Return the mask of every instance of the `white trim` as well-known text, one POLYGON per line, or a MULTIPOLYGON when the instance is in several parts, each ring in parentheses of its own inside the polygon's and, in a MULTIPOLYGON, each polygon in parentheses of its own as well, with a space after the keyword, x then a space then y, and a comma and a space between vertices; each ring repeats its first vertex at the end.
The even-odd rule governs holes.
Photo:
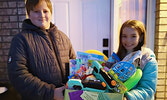
POLYGON ((65 33, 69 38, 70 36, 70 28, 69 23, 70 19, 69 10, 69 0, 51 0, 52 4, 52 8, 53 6, 52 10, 53 12, 52 17, 52 21, 58 28, 59 29, 65 33))
POLYGON ((118 47, 118 22, 119 16, 118 18, 119 14, 118 12, 119 10, 119 6, 117 1, 115 0, 111 0, 111 39, 110 37, 111 41, 111 49, 110 53, 112 54, 112 52, 116 52, 118 47))
POLYGON ((147 33, 147 42, 146 40, 147 44, 147 47, 154 51, 154 42, 155 38, 154 40, 155 34, 155 19, 156 11, 155 13, 156 9, 156 0, 147 0, 147 23, 146 27, 147 33))

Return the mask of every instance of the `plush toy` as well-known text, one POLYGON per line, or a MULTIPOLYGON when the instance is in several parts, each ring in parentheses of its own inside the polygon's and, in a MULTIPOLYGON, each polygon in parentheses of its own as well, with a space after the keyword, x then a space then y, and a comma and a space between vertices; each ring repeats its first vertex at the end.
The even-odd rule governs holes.
POLYGON ((108 57, 104 54, 101 52, 97 50, 88 50, 84 52, 86 53, 90 53, 100 55, 104 56, 104 60, 107 61, 108 59, 108 57))

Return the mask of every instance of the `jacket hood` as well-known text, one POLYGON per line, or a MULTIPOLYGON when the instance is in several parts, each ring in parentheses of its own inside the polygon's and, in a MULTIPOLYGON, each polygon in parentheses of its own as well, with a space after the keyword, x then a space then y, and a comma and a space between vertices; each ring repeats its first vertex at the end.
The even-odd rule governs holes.
POLYGON ((23 21, 22 28, 24 30, 34 30, 41 29, 33 24, 32 23, 30 19, 26 19, 23 21))
POLYGON ((25 30, 34 30, 38 31, 36 30, 40 31, 38 30, 45 31, 54 31, 52 30, 56 31, 57 29, 57 28, 54 24, 50 23, 50 28, 48 30, 44 30, 36 26, 32 23, 30 19, 26 19, 23 21, 22 28, 23 32, 25 30))

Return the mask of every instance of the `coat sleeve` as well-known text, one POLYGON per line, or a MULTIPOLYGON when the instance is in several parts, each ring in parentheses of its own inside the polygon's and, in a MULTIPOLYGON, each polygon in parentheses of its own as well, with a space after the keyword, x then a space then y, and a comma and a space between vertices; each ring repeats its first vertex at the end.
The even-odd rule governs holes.
POLYGON ((9 53, 8 65, 7 70, 8 68, 8 73, 9 79, 11 83, 22 96, 26 98, 29 98, 29 100, 53 100, 54 92, 54 90, 55 86, 42 81, 37 77, 33 75, 33 74, 29 72, 28 67, 28 59, 26 49, 26 43, 21 35, 17 35, 12 41, 9 53))
POLYGON ((69 58, 71 59, 75 59, 76 57, 76 55, 71 43, 70 39, 69 41, 70 50, 69 53, 69 58))
POLYGON ((136 87, 125 94, 125 95, 128 99, 129 100, 154 100, 154 95, 156 91, 157 79, 157 72, 158 74, 157 67, 157 63, 155 57, 152 57, 152 58, 145 66, 143 70, 143 74, 141 79, 136 87))

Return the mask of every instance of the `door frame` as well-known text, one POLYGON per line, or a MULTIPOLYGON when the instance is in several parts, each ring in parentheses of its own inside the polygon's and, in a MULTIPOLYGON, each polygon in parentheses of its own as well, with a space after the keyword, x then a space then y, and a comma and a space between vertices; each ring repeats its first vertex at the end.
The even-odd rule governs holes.
POLYGON ((147 47, 154 51, 154 47, 155 35, 155 23, 156 9, 156 0, 147 0, 147 19, 146 24, 147 22, 146 26, 147 34, 147 42, 146 40, 147 44, 147 47))

